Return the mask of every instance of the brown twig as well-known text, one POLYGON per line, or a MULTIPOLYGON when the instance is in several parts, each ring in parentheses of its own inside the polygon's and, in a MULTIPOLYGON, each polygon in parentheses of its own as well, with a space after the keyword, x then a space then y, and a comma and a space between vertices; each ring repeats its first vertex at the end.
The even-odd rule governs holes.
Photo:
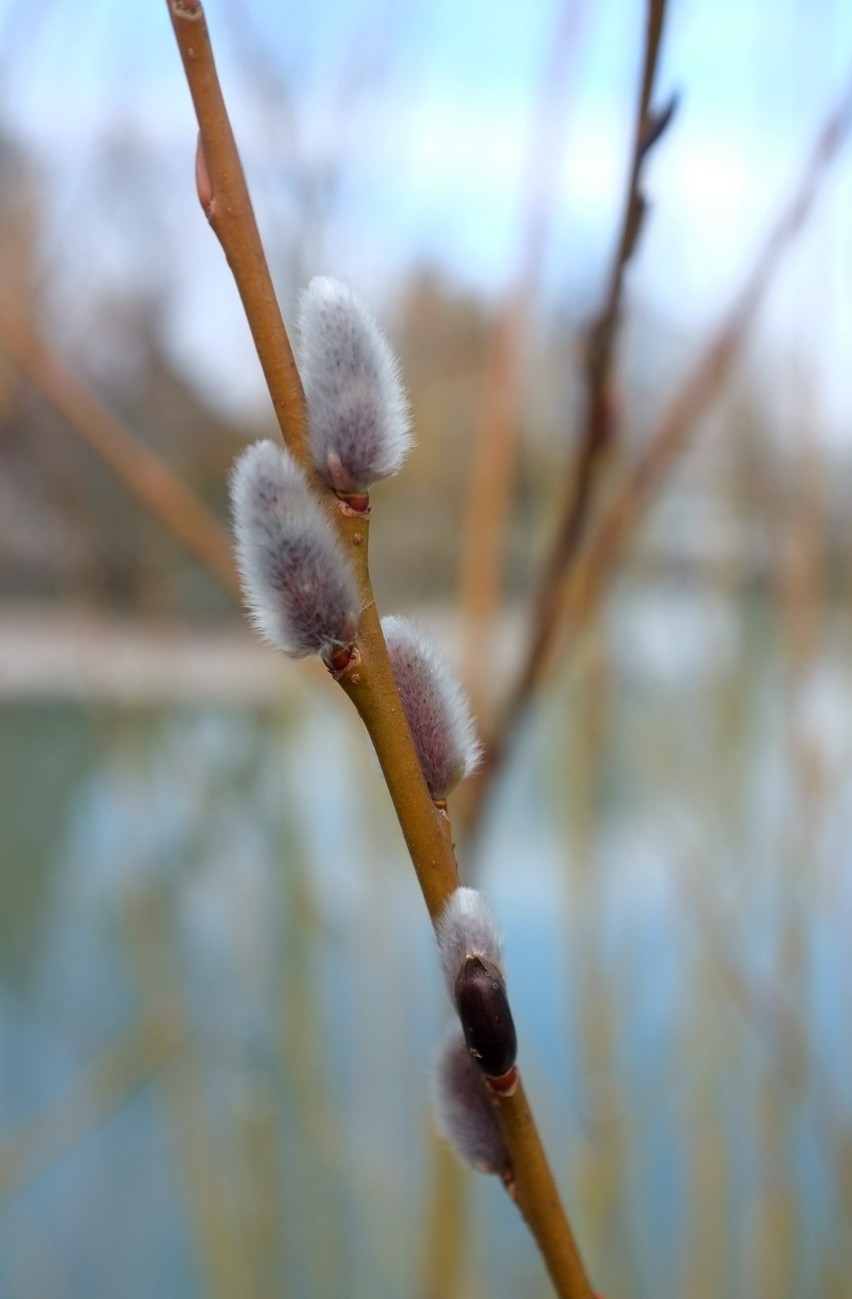
MULTIPOLYGON (((193 0, 167 0, 199 122, 202 146, 197 174, 199 195, 235 275, 251 329, 271 389, 285 441, 304 465, 308 463, 304 398, 281 314, 276 302, 217 76, 210 41, 200 4, 193 0)), ((332 513, 359 575, 363 608, 355 657, 338 678, 371 735, 431 918, 435 919, 459 880, 448 818, 431 801, 402 709, 383 638, 368 569, 368 517, 348 508, 313 475, 314 484, 332 513)), ((501 1101, 498 1113, 515 1171, 515 1197, 540 1248, 557 1293, 565 1299, 590 1299, 592 1292, 521 1086, 513 1097, 501 1101)))
POLYGON ((730 374, 767 293, 780 262, 801 229, 812 208, 827 171, 852 128, 852 86, 827 118, 806 160, 800 180, 789 202, 784 205, 745 283, 702 359, 670 403, 647 447, 610 501, 577 566, 576 579, 569 587, 560 614, 560 623, 566 630, 566 644, 572 643, 598 604, 612 574, 665 477, 700 419, 706 415, 730 374))
POLYGON ((660 114, 652 114, 651 103, 665 13, 665 0, 649 0, 642 75, 634 127, 632 152, 622 223, 603 307, 587 334, 585 373, 586 387, 586 411, 582 439, 561 519, 543 573, 536 602, 524 689, 531 689, 539 659, 546 653, 558 616, 561 583, 577 552, 584 530, 597 479, 617 431, 617 399, 613 374, 626 268, 638 244, 647 207, 642 185, 644 166, 650 151, 672 119, 677 100, 671 99, 660 114))
POLYGON ((458 886, 458 872, 448 818, 433 805, 403 712, 383 638, 368 568, 369 517, 340 511, 339 528, 360 580, 363 609, 359 624, 357 657, 339 678, 340 684, 357 710, 371 738, 402 829, 431 919, 436 919, 451 892, 458 886))
POLYGON ((197 117, 200 134, 196 168, 198 195, 207 218, 223 248, 242 302, 284 440, 301 465, 309 469, 303 394, 296 364, 265 257, 253 209, 218 78, 204 12, 199 0, 166 0, 197 117))
MULTIPOLYGON (((431 917, 434 921, 459 881, 448 817, 432 805, 398 700, 389 707, 384 689, 395 688, 374 602, 365 611, 359 631, 360 662, 342 676, 341 683, 359 712, 373 740, 431 917), (423 794, 431 814, 424 816, 423 794)), ((514 1173, 513 1196, 538 1244, 558 1295, 587 1299, 593 1294, 521 1082, 515 1093, 499 1100, 498 1113, 514 1173)), ((347 525, 362 583, 368 584, 367 541, 362 522, 355 520, 347 525)))
POLYGON ((527 708, 550 660, 573 645, 601 600, 614 571, 669 470, 702 417, 708 413, 729 376, 781 260, 807 218, 827 170, 852 128, 852 91, 848 91, 826 120, 805 162, 799 184, 774 225, 746 281, 699 362, 669 404, 645 450, 613 494, 592 535, 580 549, 568 570, 556 581, 546 617, 538 620, 530 649, 507 700, 502 719, 487 743, 484 761, 471 786, 466 821, 470 828, 478 822, 514 731, 527 708))
POLYGON ((138 441, 122 421, 110 411, 101 399, 54 353, 35 327, 0 289, 0 346, 78 435, 152 514, 156 516, 237 602, 241 599, 230 539, 221 522, 181 480, 171 467, 138 441))

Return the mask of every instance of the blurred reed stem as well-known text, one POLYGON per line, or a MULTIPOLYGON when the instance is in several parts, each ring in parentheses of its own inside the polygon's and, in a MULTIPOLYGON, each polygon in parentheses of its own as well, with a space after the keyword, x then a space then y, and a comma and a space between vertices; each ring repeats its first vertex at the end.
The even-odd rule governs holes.
POLYGON ((48 1108, 26 1123, 0 1147, 0 1205, 15 1198, 95 1129, 139 1087, 149 1082, 166 1064, 186 1039, 185 1024, 171 1004, 152 1002, 140 1018, 139 1023, 111 1043, 67 1092, 48 1108))
POLYGON ((445 1141, 439 1139, 432 1123, 429 1128, 426 1206, 423 1218, 423 1243, 421 1275, 418 1291, 421 1299, 467 1299, 469 1288, 467 1270, 472 1219, 472 1212, 467 1177, 455 1153, 445 1141))
MULTIPOLYGON (((195 1262, 203 1293, 211 1299, 244 1299, 252 1293, 251 1276, 244 1243, 239 1231, 208 1110, 203 1070, 195 1040, 188 1038, 161 1077, 162 1091, 171 1117, 174 1143, 195 1262)), ((142 1000, 170 1006, 175 1017, 183 1023, 186 1019, 179 992, 179 980, 161 897, 150 888, 125 902, 122 915, 130 968, 142 1000)))
POLYGON ((284 1265, 281 1246, 284 1219, 279 1151, 280 1124, 274 1095, 270 1089, 254 1087, 235 1126, 241 1166, 245 1173, 241 1211, 238 1216, 240 1234, 245 1242, 250 1271, 252 1299, 279 1299, 284 1265))

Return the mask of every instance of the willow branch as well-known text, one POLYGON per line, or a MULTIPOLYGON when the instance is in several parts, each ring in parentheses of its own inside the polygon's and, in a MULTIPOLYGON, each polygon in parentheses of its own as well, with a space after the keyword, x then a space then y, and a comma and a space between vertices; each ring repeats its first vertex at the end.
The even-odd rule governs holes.
MULTIPOLYGON (((273 397, 285 441, 303 465, 309 466, 303 392, 270 278, 216 72, 209 37, 200 4, 189 0, 167 0, 199 122, 201 137, 197 182, 201 201, 232 267, 273 397)), ((339 679, 371 736, 431 919, 435 920, 458 883, 458 872, 447 814, 432 803, 402 708, 387 653, 371 586, 368 564, 369 518, 341 502, 312 475, 312 481, 329 507, 360 578, 362 610, 356 654, 339 679)), ((521 1085, 513 1097, 500 1100, 498 1115, 514 1168, 513 1193, 539 1246, 558 1295, 565 1299, 590 1299, 592 1293, 521 1085)))
MULTIPOLYGON (((434 921, 459 882, 449 820, 431 801, 398 698, 370 587, 366 519, 348 516, 343 526, 362 585, 362 595, 369 595, 359 629, 358 658, 339 680, 357 709, 373 741, 431 917, 434 921)), ((500 1098, 496 1111, 512 1163, 513 1177, 511 1192, 540 1249, 557 1294, 568 1299, 588 1299, 593 1294, 521 1081, 514 1094, 500 1098)))
POLYGON ((497 1112, 503 1136, 510 1154, 514 1179, 512 1194, 540 1248, 557 1295, 593 1299, 593 1292, 577 1245, 560 1200, 559 1193, 542 1144, 524 1089, 520 1076, 517 1089, 512 1096, 501 1098, 497 1104, 497 1112))
POLYGON ((84 443, 99 457, 149 512, 159 519, 194 558, 198 560, 232 598, 239 601, 240 596, 230 539, 221 522, 182 481, 170 466, 135 438, 132 432, 78 376, 54 353, 34 325, 8 298, 0 288, 0 345, 22 374, 32 382, 84 443))
POLYGON ((358 712, 372 740, 431 919, 436 919, 451 892, 458 887, 458 871, 447 816, 431 800, 405 717, 382 634, 380 619, 371 585, 368 562, 369 515, 354 514, 341 505, 338 520, 339 531, 349 551, 360 583, 362 605, 356 656, 338 680, 358 712))
POLYGON ((193 0, 167 0, 198 118, 204 159, 196 172, 200 198, 236 279, 259 356, 286 355, 288 364, 264 371, 268 382, 281 385, 281 401, 276 403, 285 444, 312 473, 312 485, 322 496, 353 559, 360 580, 363 611, 359 627, 358 658, 340 682, 360 714, 372 738, 430 914, 434 918, 459 878, 445 818, 432 804, 403 713, 381 631, 367 565, 369 517, 349 510, 313 471, 307 446, 304 396, 281 312, 277 302, 216 71, 209 35, 201 6, 193 0))

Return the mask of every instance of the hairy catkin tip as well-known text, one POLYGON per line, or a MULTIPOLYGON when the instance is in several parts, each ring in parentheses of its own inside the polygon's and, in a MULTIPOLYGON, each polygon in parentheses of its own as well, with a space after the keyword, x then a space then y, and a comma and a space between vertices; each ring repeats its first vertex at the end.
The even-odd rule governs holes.
POLYGON ((366 491, 376 481, 397 473, 411 445, 408 404, 396 359, 381 330, 365 306, 348 287, 329 277, 315 277, 301 296, 299 319, 299 366, 306 398, 311 452, 318 470, 335 490, 346 494, 366 491))
POLYGON ((304 474, 287 451, 270 441, 261 441, 247 448, 236 461, 231 478, 231 496, 237 559, 243 590, 253 623, 262 636, 292 658, 316 653, 328 659, 335 651, 354 642, 357 632, 360 601, 354 572, 323 509, 310 490, 304 474))
POLYGON ((492 912, 485 898, 479 891, 466 887, 460 887, 453 891, 438 918, 435 926, 440 963, 450 998, 455 1002, 457 982, 465 964, 471 958, 479 958, 497 971, 505 979, 502 943, 492 912))
POLYGON ((510 1159, 486 1085, 469 1053, 463 1036, 457 1025, 453 1024, 441 1044, 435 1066, 433 1082, 433 1100, 438 1128, 463 1160, 480 1172, 507 1176, 510 1168, 510 1159))
POLYGON ((409 619, 391 615, 382 619, 382 627, 395 680, 427 785, 434 800, 443 800, 460 781, 475 768, 481 753, 467 697, 448 662, 426 633, 409 619))

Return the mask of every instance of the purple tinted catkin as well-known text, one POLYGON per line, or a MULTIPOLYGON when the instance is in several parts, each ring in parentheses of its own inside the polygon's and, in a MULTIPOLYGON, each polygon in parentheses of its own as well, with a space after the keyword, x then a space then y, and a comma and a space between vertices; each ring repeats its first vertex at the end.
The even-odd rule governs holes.
POLYGON ((299 366, 307 403, 309 435, 312 455, 318 470, 335 490, 343 494, 365 493, 374 482, 397 473, 411 444, 407 399, 401 381, 398 363, 377 323, 351 289, 329 277, 315 277, 301 296, 299 320, 299 366))
POLYGON ((262 637, 293 658, 317 653, 327 660, 334 652, 355 642, 360 604, 354 572, 321 505, 314 497, 300 468, 285 449, 268 440, 249 446, 236 461, 230 483, 238 569, 253 624, 262 637))
POLYGON ((436 1061, 433 1078, 433 1101, 438 1128, 462 1159, 478 1171, 508 1177, 510 1169, 510 1158, 483 1078, 470 1055, 458 1025, 453 1024, 442 1042, 436 1061))
POLYGON ((433 800, 444 800, 459 781, 475 768, 481 752, 466 695, 445 658, 423 630, 406 618, 393 616, 382 618, 382 627, 394 676, 425 779, 433 800))

